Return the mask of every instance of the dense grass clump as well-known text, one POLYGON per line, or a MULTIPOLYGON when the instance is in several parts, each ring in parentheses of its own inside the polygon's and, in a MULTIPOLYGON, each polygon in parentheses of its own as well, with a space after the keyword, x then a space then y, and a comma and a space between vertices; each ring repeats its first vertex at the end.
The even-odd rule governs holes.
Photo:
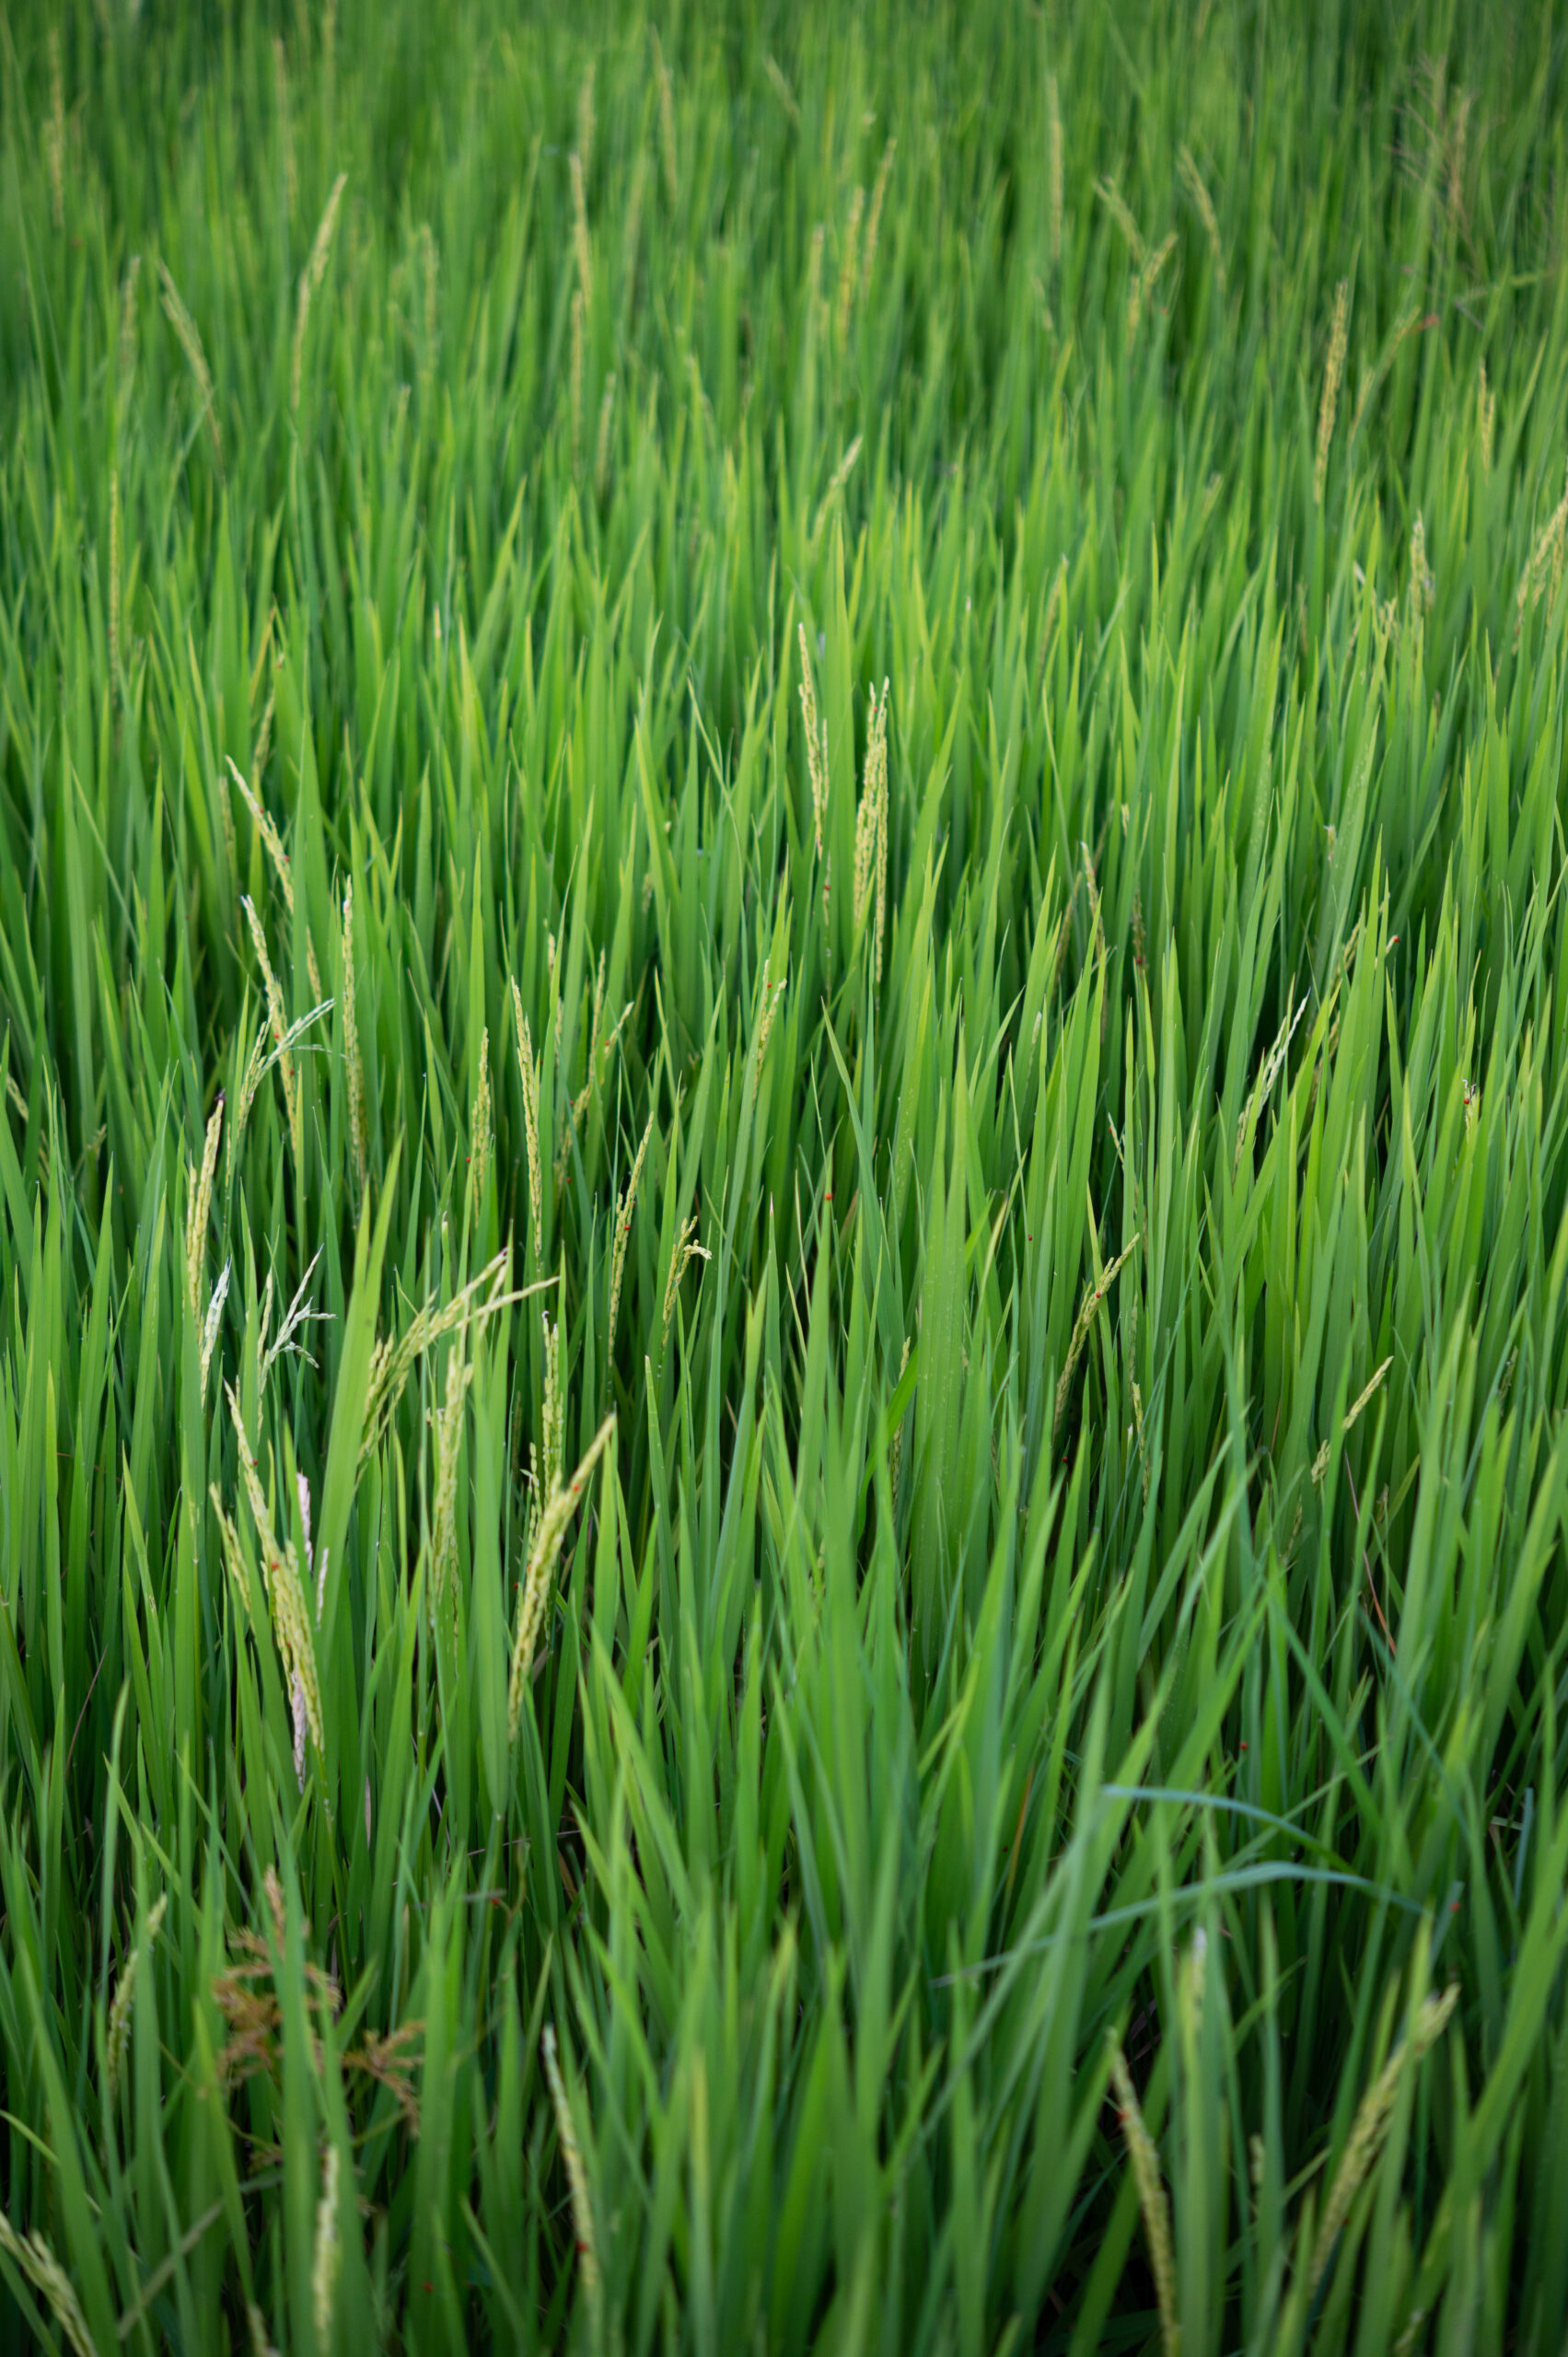
POLYGON ((1568 2300, 1568 52, 1556 7, 1295 6, 605 8, 11 1, 0 51, 0 2341, 95 2351, 1085 2351, 1558 2352, 1568 2300))

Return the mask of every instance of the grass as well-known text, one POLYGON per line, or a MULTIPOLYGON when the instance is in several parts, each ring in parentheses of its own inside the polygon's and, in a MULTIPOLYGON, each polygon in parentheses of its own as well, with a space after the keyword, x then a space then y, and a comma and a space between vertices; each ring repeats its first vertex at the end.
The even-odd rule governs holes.
POLYGON ((91 2350, 1089 2351, 1555 2351, 1568 2301, 1568 49, 1550 6, 828 9, 514 16, 499 6, 13 6, 0 26, 0 2338, 91 2350))

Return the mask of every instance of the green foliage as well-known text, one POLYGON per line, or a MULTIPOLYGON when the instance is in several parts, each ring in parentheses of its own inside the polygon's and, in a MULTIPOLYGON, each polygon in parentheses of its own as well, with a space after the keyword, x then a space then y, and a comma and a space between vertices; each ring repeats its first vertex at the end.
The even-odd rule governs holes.
POLYGON ((0 23, 0 2334, 98 2350, 1091 2351, 1556 2350, 1568 2299, 1568 779, 1564 34, 1550 6, 811 9, 551 12, 361 0, 325 12, 73 0, 0 23))

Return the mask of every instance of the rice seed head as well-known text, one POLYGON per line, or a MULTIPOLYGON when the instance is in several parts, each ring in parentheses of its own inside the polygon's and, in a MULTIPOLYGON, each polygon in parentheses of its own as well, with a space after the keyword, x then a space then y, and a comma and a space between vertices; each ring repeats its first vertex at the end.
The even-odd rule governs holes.
POLYGON ((211 1364, 220 1327, 223 1309, 230 1283, 232 1261, 226 1261, 209 1302, 203 1330, 201 1347, 201 1396, 203 1403, 211 1364))
POLYGON ((1053 270, 1060 270, 1063 250, 1063 151, 1057 77, 1053 70, 1046 77, 1048 145, 1047 151, 1048 199, 1048 224, 1051 261, 1053 270))
POLYGON ((307 1322, 330 1322, 331 1313, 315 1310, 307 1298, 308 1285, 321 1256, 321 1248, 318 1248, 303 1274, 275 1339, 270 1344, 266 1340, 270 1318, 273 1286, 272 1271, 268 1271, 258 1339, 258 1389, 263 1389, 273 1366, 282 1356, 292 1352, 305 1356, 309 1364, 315 1364, 295 1336, 307 1322))
POLYGON ((612 371, 607 377, 601 401, 596 447, 594 484, 596 500, 602 505, 608 492, 611 447, 611 435, 616 389, 616 376, 612 371))
POLYGON ((363 1202, 367 1184, 367 1162, 365 1109, 365 1078, 357 1029, 354 937, 354 887, 350 878, 343 900, 341 963, 344 1036, 349 1106, 349 1125, 356 1203, 363 1202))
POLYGON ((528 1023, 524 1014, 517 984, 514 979, 511 984, 522 1095, 530 1210, 536 1264, 542 1264, 542 1183, 539 1132, 539 1078, 528 1023))
POLYGON ((252 1609, 250 1591, 242 1551, 234 1522, 225 1510, 221 1494, 216 1484, 209 1484, 209 1501, 219 1532, 222 1551, 226 1567, 249 1616, 252 1609))
POLYGON ((340 203, 346 182, 346 174, 340 172, 331 190, 306 265, 298 283, 296 320, 291 362, 291 412, 297 413, 301 392, 304 346, 312 296, 323 280, 328 266, 340 203))
POLYGON ((207 1125, 199 1173, 195 1165, 191 1165, 186 1230, 186 1286, 188 1302, 193 1318, 202 1317, 201 1293, 214 1178, 215 1172, 224 1110, 224 1097, 220 1090, 207 1125))
POLYGON ((430 1417, 435 1439, 436 1478, 436 1515, 432 1542, 430 1603, 433 1627, 444 1596, 448 1573, 454 1578, 454 1618, 457 1604, 455 1585, 458 1554, 456 1528, 458 1469, 461 1444, 463 1408, 473 1370, 466 1351, 466 1331, 461 1328, 447 1358, 444 1405, 430 1417))
POLYGON ((482 1201, 493 1148, 488 1026, 482 1032, 479 1074, 470 1125, 472 1182, 476 1205, 482 1201))
POLYGON ((886 906, 889 813, 887 726, 889 688, 885 679, 879 700, 875 691, 872 698, 862 797, 857 812, 852 896, 854 923, 857 933, 875 904, 874 973, 877 984, 881 977, 886 906))
POLYGON ((1179 170, 1202 223, 1210 248, 1217 286, 1223 298, 1225 289, 1225 270, 1217 218, 1210 194, 1191 148, 1184 142, 1179 152, 1179 170))
POLYGON ((1346 353, 1349 296, 1348 279, 1341 279, 1336 290, 1318 424, 1314 473, 1314 505, 1322 505, 1330 447, 1333 432, 1346 353))
POLYGON ((879 164, 867 215, 860 276, 860 290, 863 302, 868 296, 878 242, 880 223, 896 150, 896 139, 889 135, 879 164))
MULTIPOLYGON (((889 1484, 896 1514, 898 1504, 902 1466, 904 1430, 908 1419, 907 1412, 892 1437, 889 1469, 889 1484)), ((903 1342, 900 1364, 898 1379, 900 1384, 906 1371, 911 1352, 911 1339, 906 1333, 903 1342)))
POLYGON ((593 269, 586 197, 585 167, 581 155, 574 150, 569 158, 569 170, 573 206, 574 246, 579 289, 586 303, 591 303, 593 289, 593 269))
POLYGON ((1129 247, 1135 283, 1146 260, 1146 249, 1140 228, 1113 179, 1101 179, 1095 182, 1095 191, 1108 209, 1129 247))
POLYGON ((1423 315, 1418 308, 1411 307, 1396 323, 1375 366, 1361 389, 1352 420, 1349 439, 1353 443, 1363 419, 1406 338, 1423 325, 1423 315))
POLYGON ((413 1318, 403 1336, 395 1341, 389 1335, 378 1339, 372 1354, 359 1463, 366 1463, 378 1446, 416 1360, 443 1337, 469 1320, 480 1327, 501 1309, 525 1297, 523 1293, 505 1289, 510 1251, 504 1249, 443 1306, 432 1297, 413 1318))
POLYGON ((697 1213, 692 1213, 684 1225, 673 1247, 664 1297, 661 1342, 661 1354, 668 1338, 681 1280, 693 1260, 700 1259, 706 1260, 712 1258, 710 1251, 695 1241, 699 1222, 697 1213))
MULTIPOLYGON (((294 915, 295 895, 290 858, 273 820, 231 757, 226 757, 229 772, 241 795, 275 872, 288 913, 294 915)), ((270 697, 263 726, 269 728, 273 701, 270 697)))
POLYGON ((1178 242, 1176 233, 1168 234, 1158 249, 1149 254, 1135 277, 1129 299, 1128 335, 1135 333, 1157 277, 1176 250, 1178 242))
POLYGON ((756 1061, 757 1069, 760 1074, 766 1053, 777 1010, 785 990, 785 980, 781 978, 777 984, 771 987, 764 981, 762 1006, 759 1023, 756 1061))
POLYGON ((324 1735, 319 1688, 305 1597, 292 1542, 278 1542, 256 1462, 251 1455, 238 1397, 230 1385, 225 1388, 238 1445, 240 1472, 262 1561, 264 1584, 272 1614, 274 1635, 290 1688, 296 1726, 296 1766, 303 1783, 304 1736, 307 1730, 319 1755, 324 1755, 324 1735))
POLYGON ((270 685, 268 696, 256 742, 253 757, 253 769, 258 781, 262 777, 270 748, 270 739, 275 706, 275 688, 270 685))
POLYGON ((298 1027, 291 1028, 286 1020, 281 989, 269 959, 263 930, 253 903, 247 894, 241 898, 261 972, 273 1040, 273 1054, 279 1066, 296 1171, 303 1161, 303 1109, 299 1079, 291 1051, 298 1027))
POLYGON ((1140 1387, 1135 1378, 1130 1383, 1141 1469, 1142 1492, 1144 1504, 1147 1504, 1150 1487, 1150 1469, 1145 1439, 1144 1410, 1140 1387))
POLYGON ((76 2357, 99 2357, 75 2287, 47 2239, 35 2229, 25 2237, 18 2235, 4 2212, 0 2212, 0 2247, 45 2300, 76 2357))
POLYGON ((530 1498, 525 1535, 525 1562, 531 1553, 546 1502, 563 1479, 564 1407, 561 1378, 560 1350, 561 1328, 559 1317, 552 1328, 547 1313, 541 1316, 544 1366, 540 1438, 529 1446, 530 1498))
POLYGON ((1553 599, 1562 578, 1565 540, 1568 537, 1568 480, 1562 496, 1539 534, 1521 579, 1517 595, 1515 643, 1517 646, 1527 606, 1533 608, 1549 590, 1553 599))
POLYGON ((1376 1394, 1393 1362, 1391 1353, 1380 1364, 1353 1405, 1346 1412, 1342 1428, 1343 1434, 1348 1434, 1376 1394))
POLYGON ((296 1498, 300 1514, 307 1570, 311 1570, 313 1558, 310 1525, 311 1519, 311 1503, 308 1478, 302 1469, 296 1469, 296 1498))
POLYGON ((1423 518, 1418 511, 1412 528, 1411 545, 1411 592, 1412 606, 1418 618, 1434 601, 1435 583, 1427 562, 1423 518))
POLYGON ((545 1368, 541 1412, 542 1454, 548 1486, 552 1490, 559 1486, 563 1477, 565 1419, 561 1371, 561 1322, 559 1317, 552 1326, 547 1314, 541 1315, 545 1368))
POLYGON ((611 1278, 606 1350, 607 1367, 611 1362, 626 1253, 638 1186, 654 1123, 651 1112, 617 1209, 612 1249, 611 1278))
POLYGON ((1155 2146, 1146 2128, 1128 2066, 1119 2042, 1112 2048, 1111 2067, 1119 2115, 1137 2189, 1155 2280, 1164 2357, 1179 2357, 1180 2329, 1177 2314, 1175 2258, 1168 2206, 1155 2146))
POLYGON ((160 261, 159 266, 164 310, 181 345, 197 388, 203 419, 208 427, 215 454, 221 463, 221 443, 215 402, 215 389, 202 340, 166 262, 160 261))
POLYGON ((798 131, 801 125, 801 116, 799 105, 789 81, 774 58, 770 53, 763 58, 764 70, 780 103, 794 127, 798 131))
POLYGON ((568 2176, 578 2261, 591 2317, 591 2343, 597 2350, 602 2338, 600 2328, 601 2287, 587 2176, 559 2062, 553 2024, 544 2026, 541 2047, 561 2150, 568 2176))
POLYGON ((1518 583, 1518 597, 1514 613, 1514 645, 1517 645, 1527 607, 1539 605, 1549 586, 1555 597, 1563 568, 1563 535, 1568 532, 1568 483, 1563 483, 1563 494, 1542 524, 1518 583))
POLYGON ((1454 1982, 1439 1996, 1425 1998, 1408 2034, 1362 2100, 1327 2200, 1313 2248, 1309 2272, 1309 2297, 1315 2296, 1356 2196, 1376 2158, 1390 2124, 1404 2070, 1417 2066, 1446 2028, 1458 2003, 1458 1986, 1454 1982))
POLYGON ((512 1661, 508 1692, 508 1740, 516 1741, 539 1633, 553 1571, 567 1527, 582 1498, 596 1465, 614 1435, 617 1419, 613 1411, 603 1422, 568 1484, 553 1486, 542 1510, 525 1573, 517 1631, 512 1661))
POLYGON ((1137 1247, 1141 1237, 1135 1233, 1130 1242, 1107 1268, 1098 1283, 1087 1290, 1073 1331, 1066 1362, 1057 1387, 1053 1424, 1053 1439, 1059 1434, 1075 1367, 1097 1313, 1116 1278, 1137 1247))
POLYGON ((798 641, 802 669, 799 691, 807 745, 808 772, 812 801, 815 848, 819 862, 823 858, 822 823, 827 808, 829 782, 826 722, 819 717, 813 674, 804 621, 797 624, 798 641))
MULTIPOLYGON (((141 1943, 133 1944, 118 1980, 110 2008, 105 2043, 105 2077, 110 2104, 114 2104, 129 2038, 133 2000, 141 1952, 141 1943)), ((145 1944, 149 1953, 167 1913, 167 1893, 160 1897, 147 1915, 145 1944)))
POLYGON ((324 2157, 321 2191, 318 2208, 312 2272, 313 2312, 318 2348, 324 2352, 331 2346, 336 2310, 338 2282, 342 2256, 339 2236, 339 2198, 340 2161, 337 2142, 328 2142, 324 2157))

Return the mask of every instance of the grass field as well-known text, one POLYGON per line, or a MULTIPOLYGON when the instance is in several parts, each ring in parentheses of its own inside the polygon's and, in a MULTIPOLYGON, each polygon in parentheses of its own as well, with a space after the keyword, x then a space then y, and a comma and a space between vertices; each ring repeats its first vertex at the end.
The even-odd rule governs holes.
POLYGON ((1559 2351, 1568 2302, 1568 34, 1555 7, 1050 5, 510 12, 496 0, 7 2, 0 54, 0 2340, 91 2351, 1559 2351))

